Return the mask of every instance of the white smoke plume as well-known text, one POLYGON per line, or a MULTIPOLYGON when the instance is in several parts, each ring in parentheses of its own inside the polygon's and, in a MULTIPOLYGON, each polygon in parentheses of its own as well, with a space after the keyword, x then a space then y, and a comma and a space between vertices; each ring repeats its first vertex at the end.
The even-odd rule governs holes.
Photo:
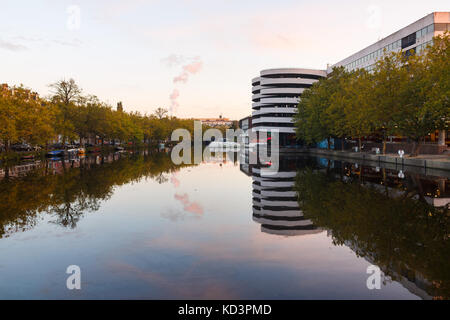
MULTIPOLYGON (((180 74, 173 78, 173 84, 186 84, 189 80, 190 76, 196 74, 201 71, 203 66, 203 62, 197 57, 191 60, 190 58, 191 62, 183 66, 180 74)), ((172 114, 179 106, 178 99, 180 95, 179 88, 174 88, 174 89, 169 97, 171 102, 170 111, 172 114)), ((162 60, 166 65, 171 66, 178 64, 185 59, 180 56, 172 55, 162 60)))
POLYGON ((174 83, 179 83, 179 82, 183 83, 187 83, 188 79, 189 81, 189 76, 198 73, 201 69, 203 65, 204 64, 200 61, 195 61, 187 65, 183 66, 182 72, 178 76, 174 78, 174 83))
POLYGON ((173 112, 178 108, 179 104, 177 100, 179 96, 179 90, 175 88, 170 96, 171 105, 170 107, 170 111, 173 112))

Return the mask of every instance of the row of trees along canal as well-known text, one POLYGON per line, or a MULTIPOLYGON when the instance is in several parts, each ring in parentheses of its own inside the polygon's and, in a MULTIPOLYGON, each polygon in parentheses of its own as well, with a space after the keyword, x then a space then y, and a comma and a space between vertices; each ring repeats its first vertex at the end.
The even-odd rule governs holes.
POLYGON ((12 144, 25 142, 34 145, 46 146, 59 137, 64 142, 79 140, 83 144, 89 138, 99 138, 102 143, 106 140, 118 140, 122 142, 132 142, 136 144, 149 143, 169 140, 173 130, 180 128, 188 129, 193 135, 194 123, 192 119, 181 119, 169 116, 167 109, 159 108, 152 115, 144 115, 137 112, 126 112, 119 110, 113 110, 112 107, 101 101, 96 96, 88 95, 83 95, 82 91, 73 79, 67 80, 62 80, 51 85, 52 95, 46 99, 41 98, 36 94, 31 94, 30 90, 21 86, 10 89, 0 88, 0 143, 7 152, 12 144))
POLYGON ((297 137, 310 144, 333 138, 358 138, 360 149, 362 137, 375 136, 381 137, 383 141, 383 154, 386 154, 386 138, 393 135, 402 136, 414 141, 413 155, 417 155, 425 137, 436 130, 447 130, 449 122, 450 66, 450 35, 447 31, 444 35, 433 38, 433 45, 429 46, 422 54, 400 52, 387 55, 376 63, 372 71, 361 69, 349 72, 342 67, 334 68, 330 76, 315 83, 311 88, 304 91, 295 117, 297 137))

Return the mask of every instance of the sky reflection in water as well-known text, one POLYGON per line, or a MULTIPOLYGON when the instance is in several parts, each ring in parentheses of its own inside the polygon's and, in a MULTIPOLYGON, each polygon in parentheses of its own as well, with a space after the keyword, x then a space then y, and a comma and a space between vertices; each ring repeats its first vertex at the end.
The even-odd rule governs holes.
MULTIPOLYGON (((374 253, 373 259, 387 259, 372 247, 356 248, 355 243, 339 245, 333 242, 331 226, 342 228, 321 216, 314 217, 328 226, 314 226, 319 229, 299 236, 283 236, 266 233, 255 216, 255 175, 233 162, 205 164, 176 168, 165 153, 146 156, 120 156, 103 159, 87 159, 75 164, 53 165, 55 175, 48 175, 49 170, 41 169, 24 177, 0 180, 0 254, 0 299, 47 299, 56 298, 121 299, 159 298, 292 299, 379 299, 411 299, 448 296, 448 275, 442 269, 448 267, 448 238, 427 243, 434 258, 444 261, 441 269, 419 265, 420 273, 404 269, 405 265, 414 265, 415 260, 409 260, 414 247, 401 247, 407 254, 395 258, 399 265, 391 266, 394 275, 409 275, 384 283, 381 290, 369 291, 366 286, 366 269, 372 261, 356 254, 374 253), (66 267, 73 264, 81 266, 82 291, 66 290, 66 267), (418 276, 428 272, 433 278, 431 284, 418 276), (440 281, 440 290, 436 289, 436 281, 440 281)), ((317 167, 323 160, 284 160, 283 171, 296 173, 312 165, 316 173, 326 171, 326 167, 317 167)), ((358 169, 334 161, 327 169, 336 176, 336 171, 353 180, 358 169)), ((340 241, 349 233, 373 232, 350 222, 347 230, 334 230, 340 241)), ((448 228, 448 212, 442 219, 443 228, 448 228)), ((389 182, 395 184, 391 173, 389 182)))

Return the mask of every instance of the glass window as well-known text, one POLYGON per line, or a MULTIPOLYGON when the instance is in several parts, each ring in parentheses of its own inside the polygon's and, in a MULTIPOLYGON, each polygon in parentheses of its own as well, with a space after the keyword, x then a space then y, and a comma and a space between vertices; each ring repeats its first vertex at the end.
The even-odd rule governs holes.
POLYGON ((428 26, 428 32, 426 33, 433 33, 434 31, 434 24, 431 24, 433 25, 428 26))

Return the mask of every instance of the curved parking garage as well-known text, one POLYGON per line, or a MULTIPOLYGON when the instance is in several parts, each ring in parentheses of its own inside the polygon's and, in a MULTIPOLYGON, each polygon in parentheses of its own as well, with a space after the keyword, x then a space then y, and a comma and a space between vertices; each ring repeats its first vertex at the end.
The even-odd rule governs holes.
POLYGON ((297 68, 285 68, 283 69, 269 69, 261 71, 260 76, 252 79, 252 107, 253 111, 252 115, 254 132, 279 130, 280 134, 280 146, 291 146, 296 144, 294 123, 293 122, 293 117, 296 112, 299 101, 304 90, 310 87, 321 78, 326 77, 326 71, 322 70, 305 69, 297 68))

